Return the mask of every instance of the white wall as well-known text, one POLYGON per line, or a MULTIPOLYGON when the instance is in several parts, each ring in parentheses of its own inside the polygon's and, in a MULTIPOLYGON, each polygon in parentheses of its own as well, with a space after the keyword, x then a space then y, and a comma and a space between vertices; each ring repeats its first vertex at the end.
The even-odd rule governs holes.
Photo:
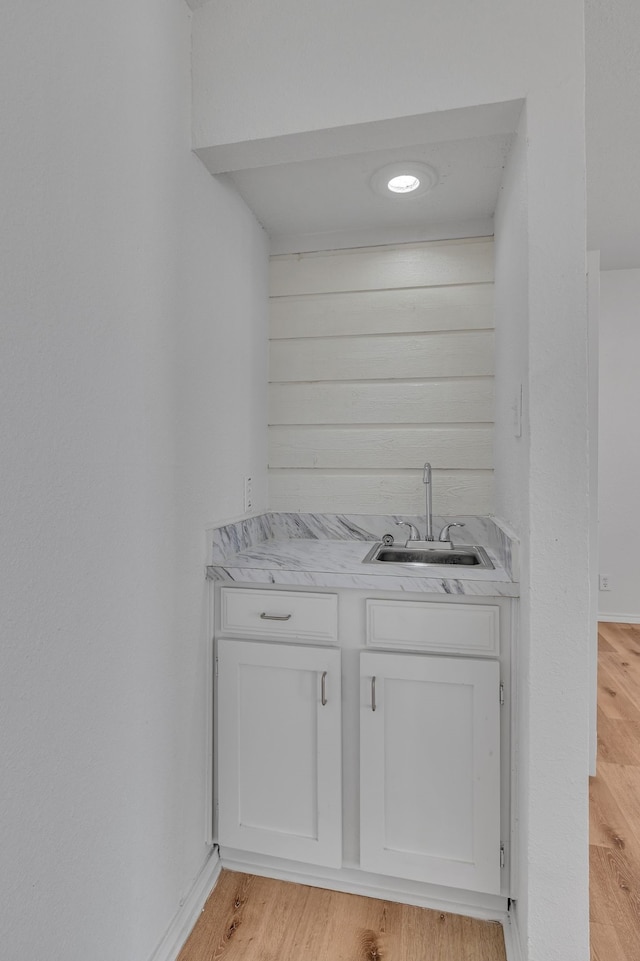
POLYGON ((0 85, 5 93, 0 189, 1 302, 0 399, 1 497, 0 796, 0 940, 3 957, 103 961, 148 960, 205 859, 205 706, 204 527, 210 522, 242 513, 241 475, 251 470, 264 506, 266 339, 266 251, 263 233, 237 197, 214 182, 189 149, 190 12, 175 0, 63 0, 55 4, 15 4, 3 10, 0 38, 0 85))
POLYGON ((638 426, 638 412, 640 408, 640 381, 638 377, 638 359, 640 355, 640 325, 638 315, 640 300, 640 269, 602 270, 600 277, 600 302, 599 507, 599 570, 610 578, 611 591, 599 593, 599 613, 602 620, 612 619, 640 623, 640 565, 634 552, 640 539, 640 517, 637 508, 640 473, 640 434, 638 426))
MULTIPOLYGON (((459 0, 434 5, 405 0, 390 5, 379 0, 301 4, 296 0, 231 0, 204 6, 194 17, 194 144, 202 147, 290 135, 526 97, 528 333, 528 504, 521 508, 521 533, 528 533, 525 591, 530 642, 522 685, 522 774, 528 787, 520 832, 519 923, 527 961, 584 961, 588 956, 587 770, 588 766, 589 692, 589 552, 587 342, 585 264, 584 37, 582 0, 528 4, 497 0, 475 5, 459 0)), ((278 161, 275 138, 270 145, 270 162, 278 161)))
POLYGON ((493 242, 488 240, 384 246, 271 257, 270 267, 270 340, 269 499, 272 509, 322 512, 423 514, 424 510, 423 463, 429 459, 434 469, 434 509, 439 514, 490 514, 493 504, 493 242))
POLYGON ((291 0, 221 0, 207 3, 194 13, 194 95, 193 134, 196 147, 240 142, 463 107, 525 97, 543 65, 555 73, 559 57, 566 63, 582 50, 582 37, 574 33, 577 4, 572 2, 560 9, 550 0, 537 4, 535 10, 511 0, 494 0, 478 5, 459 0, 428 4, 415 0, 399 0, 392 7, 384 0, 326 0, 322 4, 291 0))

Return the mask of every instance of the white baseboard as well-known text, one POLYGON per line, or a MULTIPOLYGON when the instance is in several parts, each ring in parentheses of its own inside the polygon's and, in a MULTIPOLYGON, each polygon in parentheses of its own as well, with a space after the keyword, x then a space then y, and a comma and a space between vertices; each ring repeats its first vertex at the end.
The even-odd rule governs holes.
POLYGON ((456 900, 457 891, 432 885, 368 873, 356 868, 343 867, 336 869, 301 864, 263 855, 251 855, 235 850, 223 849, 221 853, 223 869, 246 873, 374 898, 408 904, 485 920, 505 922, 507 918, 507 899, 499 896, 477 894, 473 892, 460 892, 460 898, 456 900))
POLYGON ((205 862, 179 909, 170 924, 164 936, 148 961, 175 961, 201 912, 207 899, 219 877, 222 866, 216 849, 212 849, 212 853, 205 862))
POLYGON ((622 614, 598 613, 598 622, 624 623, 633 624, 640 624, 640 614, 622 614))
POLYGON ((505 948, 507 961, 524 961, 524 956, 517 921, 517 917, 514 910, 512 909, 507 920, 503 922, 503 927, 505 943, 505 948))

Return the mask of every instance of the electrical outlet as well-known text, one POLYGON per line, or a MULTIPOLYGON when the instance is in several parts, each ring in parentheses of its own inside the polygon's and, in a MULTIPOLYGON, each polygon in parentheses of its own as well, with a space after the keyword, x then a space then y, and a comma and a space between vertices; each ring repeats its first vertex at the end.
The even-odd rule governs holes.
POLYGON ((244 512, 246 513, 253 510, 252 478, 250 475, 245 475, 244 480, 244 512))
POLYGON ((610 577, 608 575, 604 575, 600 574, 599 577, 599 591, 611 591, 610 581, 610 577))

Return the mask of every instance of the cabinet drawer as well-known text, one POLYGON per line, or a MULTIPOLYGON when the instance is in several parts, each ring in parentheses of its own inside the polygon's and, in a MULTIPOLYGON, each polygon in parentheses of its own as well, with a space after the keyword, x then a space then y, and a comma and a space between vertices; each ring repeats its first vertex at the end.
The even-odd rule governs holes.
POLYGON ((499 607, 495 605, 477 605, 381 600, 368 599, 366 603, 367 647, 391 650, 423 651, 495 657, 499 656, 499 607))
POLYGON ((295 642, 303 641, 337 643, 337 595, 313 593, 222 588, 220 593, 221 601, 221 633, 225 635, 273 638, 295 642))

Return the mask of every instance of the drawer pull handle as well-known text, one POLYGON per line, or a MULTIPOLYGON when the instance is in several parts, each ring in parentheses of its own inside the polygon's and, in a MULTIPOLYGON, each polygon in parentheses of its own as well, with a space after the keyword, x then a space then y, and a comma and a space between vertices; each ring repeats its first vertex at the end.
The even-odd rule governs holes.
POLYGON ((371 683, 371 708, 374 713, 376 710, 376 676, 372 676, 371 683))
POLYGON ((287 621, 293 617, 291 613, 284 615, 279 615, 269 614, 263 611, 260 615, 261 619, 269 620, 282 621, 287 621))
POLYGON ((323 671, 321 679, 321 700, 322 706, 326 706, 327 702, 326 691, 326 685, 327 671, 323 671))

